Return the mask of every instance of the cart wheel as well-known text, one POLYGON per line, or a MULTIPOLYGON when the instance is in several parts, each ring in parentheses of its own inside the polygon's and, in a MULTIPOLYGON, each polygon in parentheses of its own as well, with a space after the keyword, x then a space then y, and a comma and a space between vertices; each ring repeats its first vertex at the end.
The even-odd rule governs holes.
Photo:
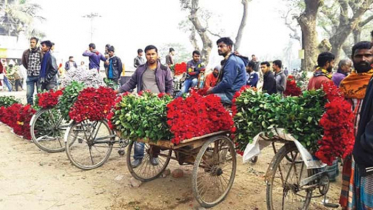
POLYGON ((267 184, 266 191, 267 209, 271 210, 280 209, 308 209, 312 194, 312 189, 302 189, 300 186, 300 181, 308 176, 312 175, 312 170, 307 170, 304 162, 298 157, 301 155, 293 142, 284 145, 273 158, 268 168, 267 175, 267 184))
POLYGON ((72 164, 79 168, 84 170, 88 170, 96 168, 101 166, 107 161, 110 156, 113 146, 115 142, 115 138, 112 131, 109 127, 106 121, 95 121, 93 122, 85 121, 81 123, 72 122, 68 128, 65 135, 65 139, 66 151, 68 157, 72 164))
POLYGON ((139 143, 135 141, 131 141, 128 147, 127 156, 127 166, 129 170, 133 177, 140 181, 145 182, 153 180, 159 177, 167 167, 169 163, 172 153, 171 149, 162 150, 158 147, 152 146, 146 143, 139 143), (144 144, 143 157, 140 165, 135 168, 132 166, 132 162, 136 159, 134 159, 135 151, 135 146, 140 147, 144 144), (158 165, 153 165, 150 160, 154 153, 158 153, 158 165), (158 151, 159 152, 153 152, 158 151))
POLYGON ((201 148, 194 163, 192 184, 193 186, 193 192, 194 196, 201 206, 207 208, 212 207, 223 201, 232 187, 236 171, 236 154, 233 142, 228 137, 223 135, 219 135, 208 139, 201 148))
POLYGON ((65 145, 63 139, 67 126, 63 120, 60 114, 59 110, 53 108, 51 109, 42 109, 37 112, 33 117, 30 123, 30 131, 32 139, 34 144, 42 150, 50 153, 61 152, 65 150, 65 145))
POLYGON ((256 157, 253 157, 250 159, 251 163, 255 164, 257 162, 258 158, 258 156, 254 156, 256 157))

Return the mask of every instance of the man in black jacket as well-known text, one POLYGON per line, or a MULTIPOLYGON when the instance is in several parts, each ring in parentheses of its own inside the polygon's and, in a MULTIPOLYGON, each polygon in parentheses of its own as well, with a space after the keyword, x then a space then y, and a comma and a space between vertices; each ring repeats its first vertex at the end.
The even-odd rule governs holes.
POLYGON ((115 50, 114 51, 114 46, 110 46, 108 49, 109 60, 106 61, 107 68, 106 75, 108 79, 114 81, 116 85, 117 84, 122 72, 123 68, 122 64, 121 59, 114 54, 115 50))
MULTIPOLYGON (((368 87, 367 86, 365 97, 361 109, 360 118, 358 126, 358 130, 355 141, 353 152, 353 156, 355 160, 357 167, 359 177, 355 177, 355 184, 357 183, 361 186, 355 186, 358 188, 363 189, 364 193, 360 194, 360 196, 357 201, 360 206, 358 205, 356 209, 369 209, 373 208, 373 78, 371 78, 368 87)), ((354 64, 355 69, 359 69, 361 73, 362 72, 369 72, 373 70, 373 46, 371 43, 370 49, 365 49, 357 50, 352 57, 354 64)))
POLYGON ((39 78, 39 82, 41 85, 41 89, 42 91, 54 89, 57 85, 57 78, 58 68, 55 57, 53 55, 51 51, 52 43, 52 42, 48 40, 46 41, 41 42, 41 49, 44 55, 43 54, 43 59, 41 63, 41 68, 39 78))
POLYGON ((270 63, 266 61, 264 62, 262 62, 260 67, 263 74, 264 80, 262 90, 268 93, 269 94, 273 94, 277 93, 276 86, 276 80, 275 80, 273 72, 270 69, 270 63))
POLYGON ((65 63, 65 70, 67 71, 74 68, 77 69, 77 65, 75 61, 74 62, 74 58, 73 56, 69 56, 69 60, 65 63))

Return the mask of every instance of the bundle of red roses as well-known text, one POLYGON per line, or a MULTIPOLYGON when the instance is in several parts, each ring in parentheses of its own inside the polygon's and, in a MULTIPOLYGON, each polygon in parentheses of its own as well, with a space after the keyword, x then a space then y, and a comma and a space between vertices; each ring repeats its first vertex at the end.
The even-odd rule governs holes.
POLYGON ((32 117, 36 112, 37 111, 30 106, 32 105, 25 105, 27 106, 22 106, 16 116, 16 124, 14 128, 13 126, 14 133, 15 133, 21 136, 26 139, 31 140, 30 127, 30 122, 32 117))
POLYGON ((291 75, 289 75, 287 79, 286 90, 284 91, 284 95, 287 96, 300 96, 302 93, 301 89, 298 87, 294 77, 291 75))
POLYGON ((0 121, 6 124, 13 129, 14 133, 18 135, 22 136, 26 139, 30 140, 31 139, 30 130, 30 121, 32 117, 36 112, 36 110, 31 107, 31 105, 22 106, 24 105, 17 103, 5 108, 7 107, 0 107, 0 121))
POLYGON ((179 144, 183 140, 192 138, 223 130, 230 130, 233 126, 233 120, 228 111, 223 106, 220 101, 220 98, 214 95, 209 95, 204 97, 194 91, 192 91, 191 95, 185 99, 180 97, 176 99, 167 105, 168 110, 167 113, 167 123, 174 136, 171 140, 174 144, 179 144))
POLYGON ((180 75, 186 72, 187 66, 188 65, 184 62, 176 64, 175 63, 174 70, 174 75, 180 75))
POLYGON ((70 108, 69 114, 70 118, 74 120, 79 123, 87 119, 93 121, 99 121, 105 119, 112 107, 116 98, 116 94, 114 92, 111 88, 103 87, 99 87, 98 89, 92 88, 87 88, 81 91, 76 101, 71 109, 70 108))
POLYGON ((38 106, 45 109, 47 108, 51 108, 57 105, 58 103, 59 95, 60 97, 63 93, 63 89, 55 91, 53 89, 47 92, 37 94, 38 102, 38 106))
POLYGON ((318 141, 319 148, 315 155, 318 158, 323 162, 331 165, 334 160, 338 157, 344 158, 348 155, 352 153, 354 142, 354 128, 353 122, 354 116, 350 104, 346 101, 341 93, 337 87, 331 82, 323 85, 323 89, 329 102, 325 106, 325 112, 320 120, 320 124, 324 130, 324 134, 321 140, 318 141))

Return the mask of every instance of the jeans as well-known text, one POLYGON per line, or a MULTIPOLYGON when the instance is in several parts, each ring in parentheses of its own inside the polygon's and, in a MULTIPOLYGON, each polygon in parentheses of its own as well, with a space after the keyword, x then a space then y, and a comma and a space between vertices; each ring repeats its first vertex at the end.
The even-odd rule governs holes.
MULTIPOLYGON (((144 155, 144 150, 145 144, 140 142, 135 142, 134 147, 134 159, 138 160, 139 159, 143 159, 144 155)), ((152 156, 153 158, 157 158, 160 153, 160 147, 155 146, 151 146, 152 156)))
POLYGON ((135 142, 134 147, 134 159, 143 159, 144 155, 144 143, 139 142, 135 142))
POLYGON ((40 85, 39 82, 39 77, 37 76, 28 76, 26 81, 27 89, 27 93, 26 95, 27 99, 27 103, 31 105, 33 105, 33 97, 35 88, 35 84, 36 86, 37 92, 40 85))
POLYGON ((7 87, 10 93, 12 90, 12 86, 6 76, 4 75, 3 83, 4 81, 4 83, 7 87))
POLYGON ((190 87, 192 87, 192 88, 196 86, 197 86, 198 80, 199 79, 195 78, 193 79, 186 79, 184 82, 180 92, 177 94, 175 98, 177 98, 183 95, 183 94, 188 92, 190 87))
POLYGON ((216 93, 215 95, 219 97, 220 97, 221 101, 221 103, 226 104, 232 104, 232 100, 228 98, 226 94, 224 93, 216 93))

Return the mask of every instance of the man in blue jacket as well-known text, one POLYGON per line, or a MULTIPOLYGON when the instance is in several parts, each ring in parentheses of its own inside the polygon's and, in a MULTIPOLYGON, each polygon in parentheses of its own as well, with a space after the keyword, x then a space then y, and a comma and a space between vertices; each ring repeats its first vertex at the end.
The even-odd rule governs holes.
POLYGON ((100 67, 100 60, 104 61, 105 63, 106 59, 101 53, 99 53, 96 49, 96 47, 94 43, 90 43, 92 44, 89 44, 89 49, 84 52, 83 55, 84 56, 89 57, 89 70, 93 70, 94 69, 98 71, 99 73, 100 67))
POLYGON ((232 104, 233 95, 245 85, 247 80, 246 73, 245 65, 243 60, 238 56, 233 53, 232 52, 233 41, 228 37, 223 37, 216 42, 218 46, 218 54, 224 57, 224 59, 222 62, 222 69, 219 77, 217 86, 209 88, 207 91, 208 94, 214 94, 220 97, 222 103, 228 104, 232 104))

